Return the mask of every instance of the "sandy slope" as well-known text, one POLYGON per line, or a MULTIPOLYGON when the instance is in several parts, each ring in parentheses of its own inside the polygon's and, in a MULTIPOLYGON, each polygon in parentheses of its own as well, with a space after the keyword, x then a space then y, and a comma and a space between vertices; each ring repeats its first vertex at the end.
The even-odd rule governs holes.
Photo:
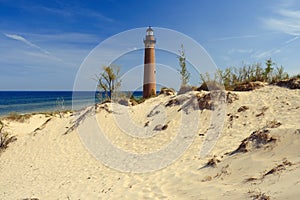
MULTIPOLYGON (((34 115, 27 121, 23 123, 4 121, 6 131, 17 137, 17 141, 13 142, 0 156, 0 199, 22 199, 35 197, 41 199, 213 199, 252 199, 264 194, 272 199, 298 199, 300 194, 300 91, 287 89, 274 86, 269 86, 250 92, 237 92, 239 99, 230 104, 227 104, 222 133, 212 151, 204 158, 199 157, 201 148, 207 136, 213 132, 214 127, 210 127, 212 111, 205 109, 201 111, 188 108, 188 114, 177 111, 184 105, 164 106, 174 97, 166 96, 161 96, 149 100, 142 104, 132 107, 109 105, 105 108, 99 108, 96 115, 89 117, 80 125, 79 129, 64 136, 64 132, 70 127, 70 122, 74 120, 74 116, 56 117, 47 117, 43 115, 34 115), (93 145, 92 123, 94 119, 99 124, 107 139, 113 144, 123 150, 136 154, 156 152, 176 139, 179 132, 193 133, 193 137, 186 135, 182 138, 182 142, 193 140, 193 144, 174 163, 162 169, 145 173, 121 172, 104 165, 92 155, 88 151, 80 138, 93 145), (229 154, 238 148, 242 140, 250 136, 254 131, 263 130, 264 126, 269 131, 268 135, 276 140, 262 145, 258 148, 251 146, 247 147, 248 152, 229 154), (181 121, 186 115, 193 116, 197 123, 189 118, 193 125, 181 121), (215 156, 216 166, 205 166, 208 160, 215 156), (156 126, 168 124, 165 130, 154 131, 156 126), (43 129, 33 132, 42 125, 48 118, 52 118, 43 129), (248 106, 246 110, 238 112, 240 106, 248 106), (271 121, 276 125, 271 128, 271 121), (186 125, 182 130, 182 124, 186 125)), ((131 166, 129 156, 127 160, 116 160, 120 166, 131 166)), ((158 157, 162 162, 168 159, 160 154, 158 157)), ((193 92, 190 98, 199 93, 193 92)))

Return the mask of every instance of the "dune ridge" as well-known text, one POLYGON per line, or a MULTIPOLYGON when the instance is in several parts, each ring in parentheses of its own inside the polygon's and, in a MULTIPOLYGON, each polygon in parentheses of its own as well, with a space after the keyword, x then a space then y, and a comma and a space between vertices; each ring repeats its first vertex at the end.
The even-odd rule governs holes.
MULTIPOLYGON (((24 199, 28 198, 47 199, 297 199, 300 194, 299 188, 300 182, 300 105, 300 89, 295 90, 269 85, 253 91, 227 93, 226 106, 223 113, 218 111, 218 106, 212 104, 208 96, 208 92, 196 91, 176 96, 160 95, 135 106, 125 106, 114 104, 103 104, 94 108, 89 108, 76 114, 66 114, 62 117, 42 114, 36 114, 22 122, 7 120, 2 120, 4 126, 3 131, 15 136, 17 140, 9 144, 8 148, 0 153, 0 199, 24 199), (182 128, 182 119, 187 116, 193 116, 197 123, 187 126, 187 133, 193 132, 192 137, 186 134, 182 141, 192 142, 180 157, 161 169, 146 173, 124 172, 113 169, 99 161, 86 147, 82 137, 89 136, 89 122, 93 120, 98 123, 108 140, 113 144, 124 151, 138 154, 156 152, 173 141, 182 128), (200 156, 203 145, 217 129, 212 119, 217 119, 214 115, 223 116, 222 130, 211 150, 204 158, 200 156), (93 110, 73 129, 69 130, 87 109, 93 110)), ((119 160, 118 164, 131 166, 124 160, 119 160)), ((167 158, 161 157, 162 165, 167 158)))

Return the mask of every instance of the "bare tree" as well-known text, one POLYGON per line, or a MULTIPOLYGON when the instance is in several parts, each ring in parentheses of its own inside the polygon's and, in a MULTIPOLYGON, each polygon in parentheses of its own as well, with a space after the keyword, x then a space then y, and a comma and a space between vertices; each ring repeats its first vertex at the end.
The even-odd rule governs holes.
POLYGON ((105 94, 105 98, 111 100, 112 98, 115 94, 116 90, 120 88, 121 84, 121 81, 119 76, 120 72, 120 67, 114 65, 110 65, 108 66, 103 66, 103 72, 100 73, 97 77, 98 84, 98 88, 101 93, 101 98, 102 96, 102 92, 106 93, 105 94))

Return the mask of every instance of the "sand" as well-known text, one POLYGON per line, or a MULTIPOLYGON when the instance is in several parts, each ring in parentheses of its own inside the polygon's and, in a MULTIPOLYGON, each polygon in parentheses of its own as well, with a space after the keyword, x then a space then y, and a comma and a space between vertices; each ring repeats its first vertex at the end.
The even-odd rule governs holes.
POLYGON ((138 105, 129 107, 113 104, 102 105, 89 115, 76 130, 64 134, 80 115, 65 114, 64 117, 36 114, 24 122, 2 120, 5 125, 4 131, 17 137, 16 141, 9 144, 8 148, 0 154, 0 199, 24 199, 28 198, 49 199, 175 199, 260 199, 299 199, 300 192, 300 91, 274 86, 268 86, 249 92, 234 92, 238 98, 224 107, 214 106, 215 110, 207 109, 194 109, 194 101, 188 101, 204 93, 192 92, 179 96, 159 96, 138 105), (245 139, 255 132, 266 131, 266 141, 253 140, 248 143, 244 152, 234 152, 245 139), (165 107, 173 99, 178 99, 177 104, 165 107), (210 152, 210 147, 203 145, 208 142, 212 147, 210 152), (120 155, 113 147, 118 147, 120 155), (206 154, 200 155, 204 148, 206 154), (215 133, 221 128, 220 135, 215 133), (99 126, 101 131, 104 135, 99 134, 99 126), (212 162, 206 165, 211 158, 212 162))

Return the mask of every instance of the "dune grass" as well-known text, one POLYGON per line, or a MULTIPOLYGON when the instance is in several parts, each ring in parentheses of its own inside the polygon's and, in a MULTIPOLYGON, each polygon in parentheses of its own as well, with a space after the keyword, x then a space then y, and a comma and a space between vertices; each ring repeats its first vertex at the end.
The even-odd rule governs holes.
POLYGON ((59 115, 59 117, 63 117, 64 114, 67 114, 75 112, 72 110, 64 110, 62 111, 53 111, 39 112, 35 112, 23 114, 15 112, 12 112, 7 115, 8 116, 3 116, 2 119, 10 121, 14 121, 22 123, 26 121, 32 117, 34 115, 36 115, 41 114, 46 116, 47 117, 51 117, 59 115))
POLYGON ((9 115, 3 118, 7 120, 20 122, 22 123, 29 119, 32 115, 33 114, 21 114, 14 112, 12 112, 8 114, 9 115))
POLYGON ((285 79, 289 78, 289 74, 286 72, 282 66, 278 67, 271 59, 266 60, 266 66, 267 67, 263 68, 260 63, 245 65, 242 67, 228 67, 223 70, 219 69, 212 75, 208 73, 200 74, 200 77, 202 84, 210 83, 214 83, 224 85, 226 90, 236 90, 241 85, 246 84, 252 82, 258 82, 256 81, 273 84, 285 79))
POLYGON ((9 134, 3 131, 4 125, 1 120, 0 122, 0 152, 4 150, 8 147, 9 143, 16 141, 18 139, 14 136, 9 136, 9 134))

